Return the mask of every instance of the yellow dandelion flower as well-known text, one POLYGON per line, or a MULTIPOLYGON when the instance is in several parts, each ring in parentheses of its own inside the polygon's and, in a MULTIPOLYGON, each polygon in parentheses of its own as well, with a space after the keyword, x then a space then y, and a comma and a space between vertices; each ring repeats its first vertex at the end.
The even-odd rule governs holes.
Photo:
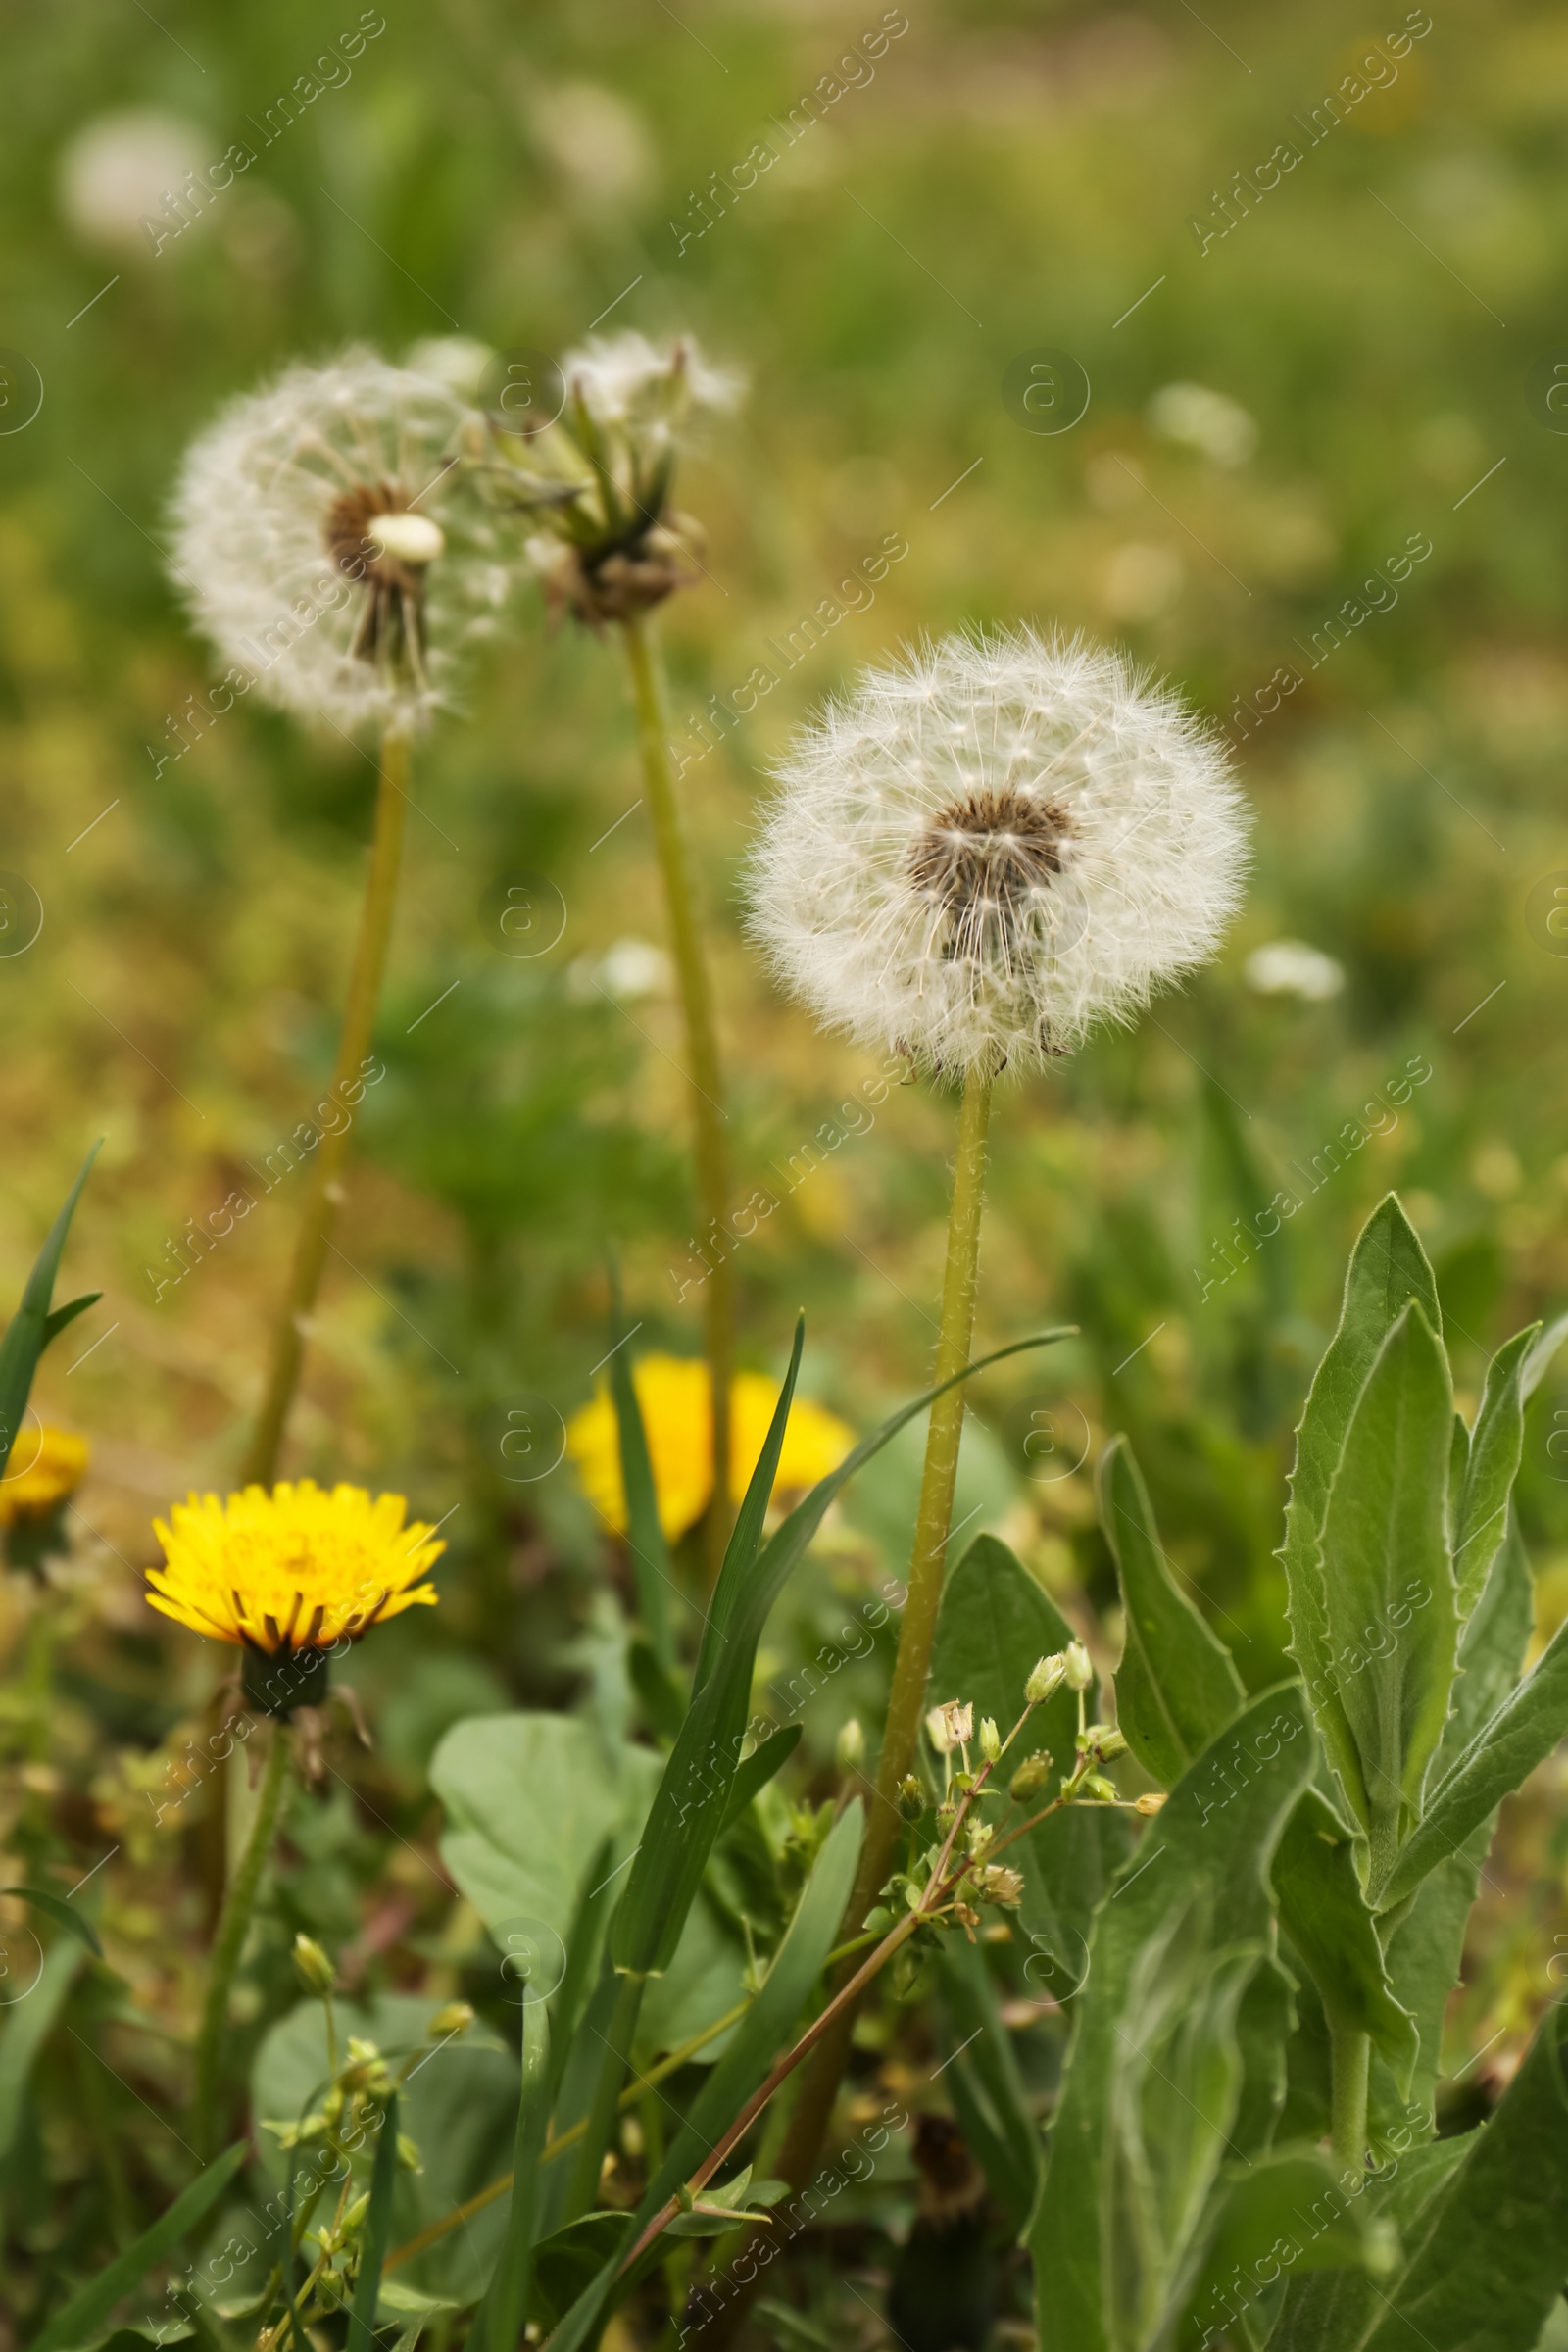
POLYGON ((270 1493, 255 1484, 223 1500, 211 1494, 172 1506, 169 1523, 154 1522, 166 1561, 148 1574, 150 1605, 198 1633, 272 1656, 320 1651, 418 1603, 435 1604, 435 1588, 417 1581, 446 1547, 431 1526, 416 1522, 405 1527, 406 1498, 340 1484, 329 1493, 305 1480, 279 1483, 270 1493))
MULTIPOLYGON (((706 1362, 652 1353, 637 1360, 631 1375, 646 1434, 662 1527, 671 1543, 703 1517, 712 1494, 711 1380, 706 1362)), ((585 1494, 612 1531, 624 1535, 626 1520, 615 1411, 607 1384, 567 1424, 567 1449, 585 1494)), ((806 1492, 839 1464, 857 1442, 849 1426, 822 1406, 797 1396, 792 1405, 774 1487, 774 1498, 806 1492)), ((737 1503, 757 1466, 781 1386, 762 1374, 744 1372, 731 1385, 731 1486, 737 1503)))
POLYGON ((29 1430, 24 1426, 0 1489, 0 1529, 34 1527, 44 1522, 79 1488, 89 1461, 89 1443, 78 1435, 45 1425, 37 1433, 36 1450, 29 1430))

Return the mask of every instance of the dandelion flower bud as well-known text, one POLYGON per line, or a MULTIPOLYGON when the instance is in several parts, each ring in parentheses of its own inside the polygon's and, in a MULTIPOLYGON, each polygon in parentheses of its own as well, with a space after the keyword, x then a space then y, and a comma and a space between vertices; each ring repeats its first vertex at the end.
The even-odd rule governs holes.
POLYGON ((1025 1698, 1032 1704, 1042 1703, 1051 1698, 1066 1677, 1066 1653, 1055 1653, 1039 1660, 1027 1679, 1025 1687, 1025 1698))
POLYGON ((861 1765, 865 1752, 865 1739, 863 1729, 858 1719, 852 1716, 842 1726, 837 1737, 835 1747, 836 1762, 841 1773, 855 1772, 861 1765))
POLYGON ((351 349, 322 367, 292 366, 269 387, 234 401, 188 451, 173 501, 173 570, 196 623, 262 699, 343 728, 367 721, 407 728, 449 700, 466 645, 489 629, 512 582, 489 515, 464 457, 482 428, 479 417, 437 378, 391 366, 367 349, 351 349))
POLYGON ((1077 1047, 1101 1020, 1125 1020, 1164 982, 1209 959, 1238 902, 1245 848, 1242 807, 1222 750, 1170 694, 1134 673, 1117 655, 1021 629, 992 636, 955 636, 911 654, 900 666, 864 673, 853 698, 833 706, 794 745, 753 863, 751 927, 783 985, 829 1026, 956 1077, 1007 1063, 1024 1070, 1077 1047))
POLYGON ((1009 1785, 1009 1795, 1020 1803, 1039 1792, 1049 1782, 1053 1766, 1053 1758, 1047 1750, 1037 1750, 1023 1761, 1012 1775, 1009 1785))
POLYGON ((1155 1816, 1162 1810, 1167 1800, 1166 1793, 1161 1790, 1140 1794, 1136 1799, 1134 1808, 1139 1815, 1149 1818, 1155 1816))
POLYGON ((982 1718, 979 1731, 979 1746, 982 1757, 986 1762, 994 1763, 1000 1758, 1002 1747, 1000 1732, 994 1718, 982 1718))
POLYGON ((1064 1679, 1068 1688, 1075 1691, 1086 1690, 1094 1680, 1093 1664, 1089 1653, 1083 1642, 1072 1641, 1064 1653, 1064 1679))
POLYGON ((297 1933, 293 1947, 293 1958, 298 1972, 311 1989, 321 1994, 330 1993, 336 1983, 336 1972, 327 1954, 317 1941, 303 1933, 297 1933))

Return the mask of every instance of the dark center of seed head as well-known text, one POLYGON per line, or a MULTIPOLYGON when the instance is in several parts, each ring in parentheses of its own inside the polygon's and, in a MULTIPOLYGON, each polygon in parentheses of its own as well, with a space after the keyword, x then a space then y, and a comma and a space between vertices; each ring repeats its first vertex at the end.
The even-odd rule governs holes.
POLYGON ((1004 918, 1012 915, 1034 892, 1047 888, 1062 868, 1064 844, 1072 829, 1070 813, 1059 802, 1028 795, 1013 786, 975 789, 939 811, 913 845, 908 865, 909 881, 941 903, 956 923, 987 909, 1004 918))

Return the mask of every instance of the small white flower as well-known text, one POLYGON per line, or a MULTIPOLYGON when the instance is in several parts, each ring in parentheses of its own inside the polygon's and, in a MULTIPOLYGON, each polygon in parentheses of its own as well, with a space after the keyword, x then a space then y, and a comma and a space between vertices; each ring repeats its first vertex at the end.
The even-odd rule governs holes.
POLYGON ((1250 414, 1225 395, 1194 382, 1180 381, 1163 386, 1150 401, 1148 415, 1152 429, 1164 439, 1196 449, 1214 463, 1228 468, 1240 467, 1255 453, 1259 428, 1250 414))
POLYGON ((450 698, 464 645, 490 627, 510 582, 493 547, 494 520, 483 512, 462 460, 479 433, 478 419, 440 380, 389 365, 371 352, 353 349, 323 367, 292 366, 271 386, 233 402, 188 452, 173 503, 175 577, 186 590, 192 615, 225 660, 270 702, 344 727, 367 721, 407 727, 450 698))
POLYGON ((1283 938, 1254 950, 1248 957, 1244 968, 1247 985, 1259 995, 1293 995, 1308 1002, 1323 1002, 1342 992, 1345 982, 1344 968, 1336 959, 1304 942, 1283 938))
POLYGON ((945 1071, 1030 1065, 1078 1046, 1097 1021, 1127 1018, 1162 982, 1208 959, 1238 900, 1245 859, 1245 813, 1222 750, 1170 694, 1136 676, 1117 655, 1021 630, 996 636, 951 637, 889 669, 870 671, 796 742, 753 860, 750 926, 785 986, 829 1025, 945 1071))

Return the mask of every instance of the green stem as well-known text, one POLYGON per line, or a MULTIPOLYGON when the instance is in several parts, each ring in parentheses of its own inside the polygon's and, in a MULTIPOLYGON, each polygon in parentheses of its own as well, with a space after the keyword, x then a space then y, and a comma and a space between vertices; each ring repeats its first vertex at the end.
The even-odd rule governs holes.
MULTIPOLYGON (((391 731, 383 738, 370 860, 332 1080, 332 1100, 350 1109, 362 1098, 377 1004, 385 969, 401 861, 410 770, 410 748, 407 736, 391 731)), ((352 1120, 347 1119, 318 1143, 288 1285, 274 1336, 269 1383, 242 1471, 242 1483, 272 1484, 286 1423, 298 1383, 309 1322, 316 1304, 336 1212, 342 1197, 341 1173, 352 1120)))
POLYGON ((1370 2036, 1353 2027, 1344 2027, 1331 2023, 1331 2145, 1337 2166, 1360 2179, 1364 2171, 1367 2139, 1370 2036))
POLYGON ((697 1192, 704 1250, 712 1260, 705 1285, 705 1348, 712 1385, 714 1487, 703 1536, 710 1582, 717 1579, 731 1521, 730 1389, 733 1372, 734 1283, 728 1249, 729 1177, 724 1100, 711 983, 705 953, 669 753, 669 724, 662 672, 647 619, 638 613, 623 623, 647 799, 666 901, 672 948, 683 1007, 693 1109, 697 1192))
MULTIPOLYGON (((938 1398, 931 1408, 909 1580, 872 1806, 845 1930, 851 1936, 859 1931, 889 1873, 901 1831, 898 1788, 914 1762, 942 1592, 967 1388, 959 1383, 938 1398)), ((969 1362, 977 1288, 989 1119, 994 1072, 974 1070, 967 1075, 961 1105, 934 1385, 955 1378, 969 1362)), ((837 2014, 806 2071, 778 2164, 782 2176, 798 2188, 810 2177, 849 2055, 855 2011, 848 2005, 837 2014)))
POLYGON ((212 1954, 206 1999, 196 2046, 195 2079, 191 2112, 191 2139, 200 2162, 208 2163, 215 2152, 220 2062, 226 2028, 229 1996, 235 1972, 253 1917, 259 1889, 275 1836, 288 1778, 290 1739, 285 1725, 275 1723, 251 1835, 224 1902, 212 1954))
POLYGON ((647 1983, 647 1978, 629 1974, 621 1978, 607 2035, 586 2129, 574 2167, 563 2220, 570 2222, 597 2206, 603 2162, 616 2122, 630 2050, 647 1983))

